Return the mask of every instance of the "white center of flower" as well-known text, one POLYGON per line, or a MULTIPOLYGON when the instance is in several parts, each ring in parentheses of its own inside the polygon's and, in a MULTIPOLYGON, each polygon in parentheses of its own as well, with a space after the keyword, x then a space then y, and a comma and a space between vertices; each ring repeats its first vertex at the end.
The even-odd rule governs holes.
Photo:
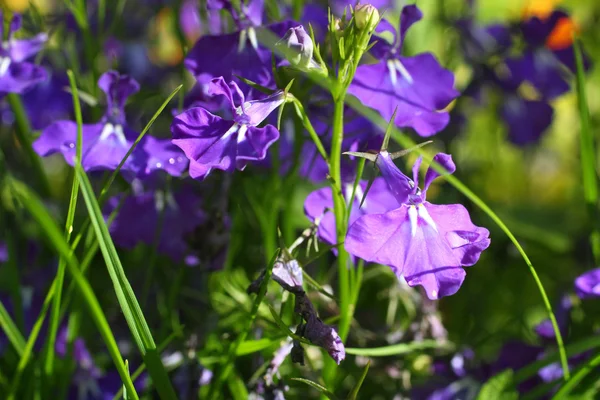
POLYGON ((246 47, 246 43, 248 39, 252 47, 255 51, 258 47, 258 43, 255 29, 252 27, 248 27, 250 28, 245 29, 240 32, 240 39, 238 45, 238 53, 241 53, 246 47))
POLYGON ((102 141, 107 139, 114 135, 117 139, 118 143, 124 147, 128 146, 124 133, 122 126, 118 124, 114 125, 111 123, 106 123, 104 126, 99 138, 102 141))
POLYGON ((11 63, 11 59, 8 57, 0 57, 0 76, 3 76, 8 70, 11 63))
POLYGON ((408 71, 398 59, 394 59, 392 60, 388 60, 387 63, 388 69, 392 83, 395 86, 398 80, 398 72, 402 77, 402 78, 410 84, 413 84, 414 80, 408 71))
POLYGON ((423 220, 426 224, 433 228, 435 232, 438 232, 436 223, 433 220, 429 214, 426 208, 422 203, 418 205, 409 205, 408 214, 411 226, 411 235, 414 237, 417 231, 419 219, 423 220))

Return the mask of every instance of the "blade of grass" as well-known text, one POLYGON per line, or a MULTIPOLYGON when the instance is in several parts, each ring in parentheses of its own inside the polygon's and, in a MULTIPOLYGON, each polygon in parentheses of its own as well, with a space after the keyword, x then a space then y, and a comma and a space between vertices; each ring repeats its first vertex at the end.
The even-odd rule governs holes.
POLYGON ((572 377, 563 384, 553 397, 553 399, 562 399, 567 397, 570 393, 586 376, 600 365, 600 352, 592 359, 578 369, 572 377))
POLYGON ((585 74, 582 57, 580 41, 576 38, 573 43, 576 63, 576 81, 579 115, 580 113, 580 154, 584 195, 586 205, 590 220, 593 224, 591 228, 590 241, 594 257, 595 265, 600 264, 600 235, 598 207, 598 186, 596 170, 595 147, 594 138, 591 131, 588 105, 585 84, 585 74))
POLYGON ((359 379, 354 387, 348 397, 348 400, 353 400, 357 399, 358 395, 358 393, 367 375, 370 365, 370 360, 366 365, 359 379))
POLYGON ((179 91, 183 87, 183 83, 176 88, 171 93, 158 109, 153 116, 140 133, 131 147, 126 154, 117 167, 113 172, 107 182, 104 184, 100 194, 99 201, 100 204, 103 205, 109 189, 124 164, 140 142, 149 130, 155 121, 166 107, 171 100, 179 91))
POLYGON ((76 163, 75 170, 81 185, 81 190, 97 240, 115 290, 116 295, 131 332, 147 366, 148 371, 161 398, 166 399, 176 399, 176 395, 156 348, 155 343, 136 296, 127 278, 115 247, 104 220, 103 216, 89 180, 82 167, 76 163))
MULTIPOLYGON (((54 300, 52 304, 48 333, 47 349, 44 370, 47 377, 53 376, 54 368, 55 343, 60 319, 60 309, 66 265, 66 259, 62 256, 59 261, 55 282, 54 300)), ((76 163, 80 163, 82 154, 82 117, 78 91, 73 72, 70 69, 67 73, 70 83, 77 126, 76 155, 76 163)), ((67 243, 70 241, 72 232, 79 191, 79 179, 74 174, 69 205, 65 226, 65 234, 67 243)))
POLYGON ((48 196, 51 194, 50 185, 42 165, 40 157, 37 154, 33 149, 30 135, 32 131, 28 118, 19 95, 10 92, 6 97, 15 117, 16 127, 15 131, 18 139, 32 167, 40 188, 41 192, 43 196, 48 196))
POLYGON ((24 338, 19 330, 1 301, 0 302, 0 325, 19 356, 23 355, 25 349, 26 343, 24 338))
POLYGON ((421 342, 403 343, 375 348, 346 348, 346 352, 347 354, 371 357, 378 357, 395 356, 409 353, 421 350, 432 349, 442 349, 450 351, 455 347, 451 344, 442 344, 434 340, 426 340, 421 342))
POLYGON ((291 378, 291 380, 303 383, 307 385, 312 387, 331 400, 337 400, 337 397, 330 391, 325 387, 315 382, 302 378, 291 378))
MULTIPOLYGON (((70 247, 63 237, 60 230, 40 200, 28 187, 16 180, 8 177, 9 186, 12 193, 31 214, 59 255, 67 260, 67 267, 82 295, 83 299, 89 308, 90 314, 100 333, 105 343, 118 372, 121 378, 126 385, 132 399, 139 399, 132 382, 127 373, 116 342, 111 329, 99 303, 89 283, 80 271, 77 259, 72 253, 70 247)), ((13 387, 18 386, 18 380, 13 381, 13 387)), ((13 397, 16 391, 12 391, 13 397)))

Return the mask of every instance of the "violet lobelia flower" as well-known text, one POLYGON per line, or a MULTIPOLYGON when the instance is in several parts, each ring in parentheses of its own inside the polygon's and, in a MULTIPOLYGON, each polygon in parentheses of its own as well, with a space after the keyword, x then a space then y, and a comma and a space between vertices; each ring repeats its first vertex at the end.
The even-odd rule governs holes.
MULTIPOLYGON (((7 41, 1 41, 4 37, 4 23, 0 27, 0 95, 3 93, 22 93, 47 77, 45 69, 33 63, 28 61, 40 51, 48 38, 46 33, 41 33, 30 39, 17 39, 13 37, 14 32, 20 29, 21 25, 21 15, 14 15, 11 21, 8 25, 7 41)), ((0 10, 0 21, 4 21, 2 10, 0 10)))
MULTIPOLYGON (((240 9, 233 7, 230 1, 209 1, 209 9, 224 9, 230 12, 239 30, 233 33, 217 35, 206 35, 201 37, 189 52, 184 62, 185 67, 195 76, 199 83, 204 84, 208 83, 211 79, 223 76, 226 81, 233 79, 234 75, 242 76, 254 82, 264 86, 272 87, 275 83, 272 76, 271 51, 258 43, 257 30, 262 28, 263 0, 254 0, 246 2, 238 2, 240 9)), ((265 27, 278 37, 282 37, 287 30, 294 23, 291 21, 285 21, 269 25, 265 27)))
MULTIPOLYGON (((451 72, 441 67, 433 55, 429 53, 420 54, 410 57, 405 57, 400 55, 406 33, 410 26, 422 18, 422 13, 414 4, 403 8, 400 20, 399 34, 394 32, 394 41, 391 45, 382 40, 376 43, 371 52, 378 59, 377 63, 358 66, 354 80, 348 89, 349 93, 355 96, 364 104, 379 111, 384 119, 391 120, 397 107, 394 122, 398 127, 411 127, 421 136, 431 136, 444 128, 449 123, 449 114, 443 110, 460 94, 454 89, 454 77, 451 72)), ((395 30, 386 20, 377 30, 395 30)))
POLYGON ((226 83, 224 79, 220 77, 212 81, 209 90, 211 94, 224 96, 231 115, 231 119, 225 119, 214 115, 202 107, 192 108, 175 117, 171 126, 171 131, 173 135, 173 143, 183 150, 190 161, 189 173, 192 178, 203 179, 214 169, 219 169, 230 172, 236 169, 243 170, 249 161, 263 160, 266 156, 267 149, 279 138, 279 132, 272 124, 261 127, 256 126, 264 121, 271 112, 284 103, 285 99, 283 91, 279 91, 261 100, 245 101, 244 95, 235 82, 226 83))
MULTIPOLYGON (((420 157, 413 167, 413 181, 396 168, 388 152, 383 150, 377 157, 376 163, 389 186, 400 207, 384 213, 364 215, 351 225, 348 231, 345 243, 346 250, 351 254, 371 262, 376 262, 390 266, 397 274, 404 277, 410 286, 423 285, 429 299, 434 299, 454 294, 460 287, 466 275, 463 267, 474 265, 478 260, 480 255, 490 244, 489 233, 487 229, 475 226, 471 221, 467 210, 461 205, 435 205, 426 201, 426 193, 431 182, 440 175, 431 167, 427 170, 423 191, 418 188, 418 173, 421 162, 420 157)), ((450 155, 439 153, 434 157, 434 161, 440 164, 450 173, 454 172, 455 166, 450 155)))
MULTIPOLYGON (((82 131, 82 166, 86 171, 109 170, 115 170, 134 143, 139 134, 128 126, 124 109, 127 98, 139 90, 139 85, 135 80, 126 75, 121 75, 115 71, 110 71, 103 74, 98 81, 98 86, 106 93, 107 107, 104 115, 99 122, 92 124, 83 124, 82 131)), ((178 176, 183 172, 187 165, 186 161, 178 150, 172 146, 168 139, 163 140, 147 136, 140 143, 128 158, 122 167, 123 172, 136 176, 147 176, 157 170, 163 170, 172 175, 178 176)), ((46 127, 33 145, 35 151, 42 156, 48 156, 55 153, 61 153, 69 165, 74 165, 74 158, 76 154, 77 124, 73 121, 61 120, 46 127)))
POLYGON ((575 289, 578 296, 583 299, 590 298, 600 298, 600 268, 596 268, 585 273, 576 278, 575 283, 575 289))
MULTIPOLYGON (((360 217, 364 215, 376 213, 383 213, 397 208, 399 204, 394 197, 387 184, 383 178, 375 178, 362 207, 359 207, 367 186, 367 181, 362 181, 357 187, 354 199, 351 204, 351 209, 349 221, 349 226, 353 223, 360 217)), ((335 217, 333 213, 333 201, 331 187, 326 187, 313 191, 306 199, 304 205, 304 211, 307 216, 313 223, 317 223, 318 227, 317 234, 320 240, 330 245, 336 244, 336 228, 335 217)), ((353 187, 353 182, 344 184, 344 192, 346 201, 349 201, 353 187)))

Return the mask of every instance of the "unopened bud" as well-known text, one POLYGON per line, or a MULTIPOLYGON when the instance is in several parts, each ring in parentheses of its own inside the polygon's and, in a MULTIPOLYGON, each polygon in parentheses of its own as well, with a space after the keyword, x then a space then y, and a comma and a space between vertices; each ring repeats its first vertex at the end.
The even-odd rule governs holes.
POLYGON ((370 31, 374 30, 378 23, 380 18, 378 10, 373 5, 369 4, 358 4, 354 11, 354 15, 356 26, 360 29, 366 29, 370 31))
POLYGON ((301 25, 290 28, 282 39, 277 44, 280 46, 284 46, 293 51, 288 58, 291 64, 301 67, 308 68, 312 63, 314 47, 313 42, 310 36, 301 25))

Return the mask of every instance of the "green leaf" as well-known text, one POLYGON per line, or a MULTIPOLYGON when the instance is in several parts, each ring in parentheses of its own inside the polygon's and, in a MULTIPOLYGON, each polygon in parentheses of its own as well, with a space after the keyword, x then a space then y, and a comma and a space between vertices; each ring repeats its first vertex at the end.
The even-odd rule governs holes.
POLYGON ((478 395, 476 400, 509 400, 518 399, 519 396, 513 381, 513 372, 511 369, 507 369, 491 378, 483 385, 478 395))
POLYGON ((147 366, 150 375, 161 398, 166 399, 177 399, 166 371, 156 350, 156 345, 133 290, 127 278, 115 247, 106 225, 97 200, 95 196, 89 180, 83 169, 80 165, 75 165, 75 171, 81 185, 81 190, 96 237, 115 290, 116 295, 131 332, 147 366))
POLYGON ((352 390, 348 397, 348 400, 353 400, 357 399, 358 393, 367 375, 370 365, 370 360, 365 367, 358 381, 352 390))
POLYGON ((5 333, 8 339, 15 349, 18 355, 22 356, 24 352, 26 343, 24 338, 14 322, 5 308, 2 302, 0 302, 0 325, 5 333))
POLYGON ((315 382, 302 378, 291 378, 291 380, 301 382, 316 389, 317 390, 323 395, 332 400, 337 400, 337 397, 325 387, 315 382))
POLYGON ((580 154, 584 195, 585 200, 590 221, 592 221, 590 240, 596 265, 600 262, 600 228, 598 219, 600 216, 598 210, 598 178, 596 170, 596 155, 595 143, 590 124, 590 118, 585 83, 585 74, 582 57, 580 40, 576 37, 573 43, 576 63, 576 82, 579 114, 580 116, 580 154))
MULTIPOLYGON (((48 333, 48 339, 46 345, 46 360, 44 368, 45 373, 48 377, 53 375, 55 345, 60 318, 60 310, 66 264, 66 259, 62 256, 59 261, 55 282, 54 300, 52 304, 48 333)), ((73 95, 73 102, 77 126, 76 153, 76 163, 80 165, 82 157, 82 119, 81 108, 79 100, 78 91, 73 71, 67 71, 73 95)), ((74 174, 72 185, 69 206, 65 226, 65 230, 66 242, 70 241, 72 232, 79 191, 79 181, 74 174)))
POLYGON ((246 341, 240 344, 236 352, 236 356, 241 356, 251 354, 268 348, 279 344, 282 338, 271 339, 267 338, 262 338, 264 339, 252 340, 246 341))
POLYGON ((431 349, 446 350, 450 351, 455 347, 451 344, 441 344, 434 340, 426 340, 421 342, 403 343, 387 346, 375 348, 345 348, 347 354, 374 357, 381 357, 398 355, 411 353, 417 351, 431 349))
MULTIPOLYGON (((34 218, 47 238, 59 255, 67 260, 67 267, 81 293, 82 297, 89 309, 89 313, 97 327, 105 343, 120 376, 134 400, 139 399, 132 382, 127 373, 115 339, 101 307, 90 285, 79 269, 79 264, 70 247, 63 237, 61 232, 41 201, 26 185, 9 177, 8 184, 13 194, 34 218)), ((14 381, 12 394, 14 395, 18 381, 14 381)), ((47 296, 48 306, 51 296, 47 296)))

